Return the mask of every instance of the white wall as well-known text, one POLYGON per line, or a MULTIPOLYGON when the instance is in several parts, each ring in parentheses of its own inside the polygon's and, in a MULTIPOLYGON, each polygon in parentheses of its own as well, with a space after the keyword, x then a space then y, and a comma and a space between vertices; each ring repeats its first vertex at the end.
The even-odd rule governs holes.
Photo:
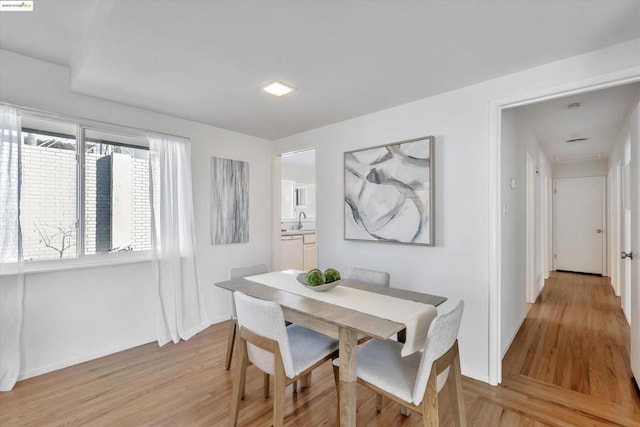
POLYGON ((501 177, 502 222, 501 239, 503 256, 501 266, 501 332, 501 357, 505 354, 526 316, 526 303, 535 300, 541 291, 544 279, 542 270, 543 258, 548 252, 542 225, 547 214, 542 197, 544 190, 544 179, 550 168, 547 158, 541 150, 534 133, 520 113, 520 108, 503 110, 501 122, 501 177), (527 165, 528 159, 532 162, 532 176, 527 176, 527 165), (527 280, 531 281, 531 297, 527 298, 527 280), (530 202, 532 206, 527 206, 528 191, 532 191, 530 202), (515 189, 510 186, 511 178, 515 178, 515 189), (527 271, 527 259, 530 264, 531 271, 527 271), (539 187, 536 193, 536 182, 539 187))
POLYGON ((467 302, 460 332, 462 367, 464 374, 484 381, 488 381, 489 349, 489 247, 489 132, 490 102, 529 93, 533 96, 541 90, 571 84, 603 74, 640 65, 640 58, 636 55, 640 40, 635 41, 535 68, 307 132, 276 141, 276 151, 282 153, 316 146, 318 175, 318 222, 319 264, 321 268, 334 267, 344 270, 353 265, 390 271, 392 286, 448 296, 452 301, 463 297, 467 302), (436 247, 428 247, 347 241, 343 240, 343 152, 426 135, 435 135, 435 206, 436 247))
POLYGON ((508 348, 526 314, 525 237, 526 151, 520 133, 518 122, 517 112, 513 110, 505 110, 502 115, 501 126, 502 155, 501 160, 501 190, 503 207, 502 220, 501 240, 503 252, 503 261, 501 267, 501 296, 502 300, 501 315, 501 355, 503 356, 508 348), (515 188, 510 187, 511 178, 515 179, 515 188))
MULTIPOLYGON (((526 259, 525 266, 526 280, 528 284, 528 292, 526 298, 527 302, 531 303, 535 302, 544 285, 544 280, 547 276, 548 271, 544 271, 545 267, 551 264, 545 261, 549 255, 551 238, 548 228, 551 211, 548 194, 550 194, 552 185, 551 172, 552 167, 546 156, 542 151, 536 136, 523 115, 517 114, 518 120, 518 140, 522 144, 525 155, 525 162, 530 162, 525 178, 526 189, 525 194, 525 253, 526 259)), ((504 257, 509 257, 503 247, 503 264, 505 261, 504 257)))
POLYGON ((573 162, 561 163, 554 163, 552 166, 553 179, 575 178, 601 176, 606 176, 609 169, 607 159, 602 159, 598 160, 594 160, 573 162))
POLYGON ((283 161, 282 168, 282 179, 292 180, 300 183, 304 183, 315 184, 315 168, 312 167, 308 168, 296 166, 288 165, 283 161))
MULTIPOLYGON (((197 238, 197 256, 198 275, 205 298, 209 318, 213 323, 226 319, 230 313, 230 298, 227 292, 214 288, 213 283, 227 279, 229 267, 258 263, 270 264, 271 230, 271 157, 273 144, 268 141, 165 115, 74 93, 69 90, 69 72, 67 68, 0 50, 0 101, 51 112, 66 114, 123 125, 180 135, 191 139, 194 201, 197 238), (216 156, 244 160, 250 162, 250 242, 246 244, 211 246, 209 240, 210 156, 216 156)), ((26 377, 148 342, 155 338, 155 307, 150 262, 35 274, 27 274, 25 281, 25 312, 21 377, 26 377)), ((5 276, 1 280, 11 280, 5 276)))

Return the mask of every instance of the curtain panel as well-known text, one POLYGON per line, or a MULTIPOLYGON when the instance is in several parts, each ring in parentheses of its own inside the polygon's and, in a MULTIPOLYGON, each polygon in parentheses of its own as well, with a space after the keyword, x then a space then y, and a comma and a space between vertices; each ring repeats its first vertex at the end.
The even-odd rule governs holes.
POLYGON ((20 370, 21 351, 20 347, 23 312, 24 278, 22 252, 22 239, 20 225, 21 153, 21 122, 19 112, 15 108, 0 104, 0 231, 0 264, 12 263, 17 265, 16 274, 3 276, 0 281, 0 391, 8 391, 12 390, 17 380, 20 370))
POLYGON ((153 135, 150 139, 150 179, 152 238, 152 263, 157 290, 159 310, 158 323, 158 341, 161 346, 170 341, 176 343, 181 339, 186 340, 208 326, 209 322, 196 272, 195 255, 195 245, 196 241, 193 206, 191 158, 191 147, 189 142, 177 140, 164 135, 153 135))

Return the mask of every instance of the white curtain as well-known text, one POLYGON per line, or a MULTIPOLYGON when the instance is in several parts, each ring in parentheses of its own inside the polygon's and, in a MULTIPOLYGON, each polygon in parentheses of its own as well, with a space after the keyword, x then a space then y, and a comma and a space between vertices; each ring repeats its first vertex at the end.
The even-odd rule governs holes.
POLYGON ((21 148, 20 135, 21 129, 19 112, 14 108, 0 103, 0 260, 1 268, 7 268, 9 264, 16 266, 15 274, 0 277, 0 391, 8 391, 14 388, 20 370, 20 347, 23 310, 24 276, 23 272, 22 243, 19 214, 21 175, 21 148))
POLYGON ((201 290, 196 274, 195 257, 195 231, 192 190, 191 147, 189 142, 172 139, 163 135, 153 135, 150 139, 150 179, 153 267, 159 300, 158 337, 159 344, 163 345, 170 341, 176 343, 181 339, 188 339, 209 325, 201 290))

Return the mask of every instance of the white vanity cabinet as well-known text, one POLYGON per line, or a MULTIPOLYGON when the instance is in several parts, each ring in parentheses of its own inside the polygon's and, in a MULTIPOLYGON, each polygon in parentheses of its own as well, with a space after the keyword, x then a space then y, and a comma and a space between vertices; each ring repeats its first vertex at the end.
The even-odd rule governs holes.
POLYGON ((298 234, 290 232, 281 236, 281 261, 280 270, 293 269, 306 271, 317 267, 316 240, 316 233, 302 232, 298 234))
POLYGON ((316 234, 304 234, 303 237, 303 258, 304 270, 307 271, 314 268, 317 268, 316 243, 316 234))
POLYGON ((289 269, 302 270, 304 269, 303 235, 300 235, 281 236, 281 264, 280 269, 285 270, 289 269))

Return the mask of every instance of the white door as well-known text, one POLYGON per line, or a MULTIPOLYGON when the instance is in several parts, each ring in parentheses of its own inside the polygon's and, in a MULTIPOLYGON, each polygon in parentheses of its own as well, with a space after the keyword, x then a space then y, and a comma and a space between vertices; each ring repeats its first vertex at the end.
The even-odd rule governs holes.
POLYGON ((633 260, 628 256, 622 261, 631 264, 631 320, 630 325, 631 347, 630 357, 631 361, 631 368, 637 384, 640 388, 640 258, 640 146, 640 113, 638 110, 640 107, 636 107, 636 110, 632 116, 631 138, 631 153, 629 186, 631 214, 631 242, 628 250, 633 253, 633 260))
POLYGON ((598 274, 603 274, 604 234, 605 177, 594 177, 592 178, 560 179, 554 181, 554 270, 560 270, 598 274))
MULTIPOLYGON (((620 248, 620 252, 626 252, 631 251, 632 229, 632 214, 630 202, 631 193, 630 192, 630 172, 631 164, 627 163, 622 169, 622 196, 620 248)), ((622 259, 620 262, 620 275, 621 293, 620 291, 622 309, 629 323, 631 323, 631 294, 632 278, 631 263, 622 259)), ((620 257, 620 253, 616 254, 620 257)))

